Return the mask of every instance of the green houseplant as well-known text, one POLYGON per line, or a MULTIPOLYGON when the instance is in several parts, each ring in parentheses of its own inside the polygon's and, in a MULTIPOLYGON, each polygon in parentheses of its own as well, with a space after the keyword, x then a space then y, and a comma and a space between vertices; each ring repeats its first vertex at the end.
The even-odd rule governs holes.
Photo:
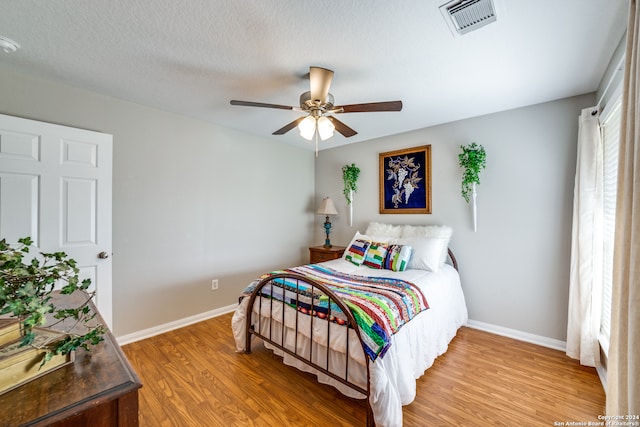
POLYGON ((461 146, 462 152, 458 157, 460 166, 464 169, 462 177, 461 194, 468 204, 472 200, 473 218, 473 231, 477 231, 477 216, 476 193, 476 187, 480 182, 479 174, 481 170, 486 167, 486 153, 483 145, 478 145, 474 142, 466 146, 461 146))
POLYGON ((342 167, 343 179, 344 184, 343 193, 345 196, 348 204, 352 204, 352 192, 357 192, 357 181, 359 176, 360 170, 353 162, 351 165, 345 165, 342 167))
POLYGON ((461 146, 462 152, 458 157, 460 167, 464 168, 461 187, 461 193, 466 202, 469 203, 473 190, 475 184, 480 184, 480 179, 479 177, 480 171, 486 167, 486 153, 484 148, 482 145, 478 145, 474 142, 466 146, 461 146))
POLYGON ((61 323, 66 334, 63 339, 47 344, 41 367, 55 355, 63 355, 68 354, 81 347, 89 351, 89 344, 95 345, 102 341, 106 328, 91 321, 97 314, 90 309, 89 302, 92 296, 87 290, 92 282, 88 279, 80 280, 76 261, 70 258, 64 252, 29 254, 33 242, 29 237, 19 239, 17 245, 9 245, 5 239, 0 240, 0 315, 14 317, 19 320, 23 334, 20 346, 28 346, 33 344, 36 334, 33 328, 46 326, 48 329, 61 323), (52 294, 56 285, 61 286, 60 293, 66 295, 79 291, 85 293, 84 303, 74 308, 60 308, 55 306, 52 300, 52 294))
POLYGON ((360 170, 353 162, 351 165, 345 165, 342 167, 343 179, 344 184, 343 193, 346 199, 349 206, 349 225, 352 226, 353 216, 353 208, 352 204, 353 198, 353 193, 357 191, 357 181, 359 176, 360 170))

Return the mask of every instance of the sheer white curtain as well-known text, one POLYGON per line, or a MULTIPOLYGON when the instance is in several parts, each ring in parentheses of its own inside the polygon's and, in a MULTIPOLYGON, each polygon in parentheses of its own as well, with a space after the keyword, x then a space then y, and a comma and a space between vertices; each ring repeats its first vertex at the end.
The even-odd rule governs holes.
POLYGON ((598 339, 600 324, 603 257, 603 229, 602 225, 603 209, 603 158, 602 141, 599 123, 599 113, 596 106, 582 110, 579 121, 578 143, 574 198, 570 275, 570 291, 569 298, 566 355, 579 360, 582 365, 595 366, 600 363, 598 339))

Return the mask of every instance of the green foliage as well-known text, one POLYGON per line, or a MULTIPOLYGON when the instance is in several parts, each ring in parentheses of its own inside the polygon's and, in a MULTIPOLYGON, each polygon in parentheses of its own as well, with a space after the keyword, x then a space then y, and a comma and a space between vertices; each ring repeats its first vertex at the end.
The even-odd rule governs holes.
POLYGON ((343 193, 345 196, 348 204, 352 203, 350 196, 350 191, 357 192, 357 181, 359 176, 360 170, 353 162, 351 165, 344 165, 342 168, 343 177, 344 185, 343 193))
POLYGON ((20 346, 32 345, 35 335, 32 328, 45 326, 50 327, 65 322, 64 325, 69 325, 68 334, 64 339, 47 346, 47 352, 41 364, 45 363, 55 354, 67 354, 79 347, 89 350, 88 344, 95 345, 101 341, 106 329, 92 321, 96 314, 90 310, 88 303, 92 295, 86 292, 92 282, 88 279, 80 281, 76 261, 68 257, 64 252, 42 253, 32 257, 29 253, 33 241, 29 237, 19 239, 15 247, 8 244, 4 238, 0 242, 0 315, 8 314, 19 319, 25 332, 20 346), (60 309, 53 304, 51 295, 57 283, 61 285, 60 293, 66 295, 79 291, 85 293, 86 299, 79 307, 60 309), (47 325, 47 318, 53 319, 53 324, 47 325), (78 330, 87 333, 77 335, 78 330))
POLYGON ((474 142, 467 146, 461 146, 462 152, 458 157, 459 159, 459 166, 463 167, 464 169, 462 177, 461 193, 466 202, 469 203, 472 190, 472 183, 480 184, 480 180, 479 177, 480 171, 486 167, 486 153, 484 148, 482 145, 478 145, 474 142))

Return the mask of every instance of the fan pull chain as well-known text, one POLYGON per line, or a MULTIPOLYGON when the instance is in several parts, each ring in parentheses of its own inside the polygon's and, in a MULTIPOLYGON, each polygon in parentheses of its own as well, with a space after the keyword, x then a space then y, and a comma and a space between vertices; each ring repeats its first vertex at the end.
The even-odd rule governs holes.
POLYGON ((318 155, 318 133, 317 128, 316 126, 315 135, 315 156, 317 159, 318 155))

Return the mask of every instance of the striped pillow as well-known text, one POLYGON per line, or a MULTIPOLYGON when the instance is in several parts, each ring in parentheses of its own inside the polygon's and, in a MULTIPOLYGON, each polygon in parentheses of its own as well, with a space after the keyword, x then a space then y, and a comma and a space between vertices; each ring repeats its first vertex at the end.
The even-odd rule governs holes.
POLYGON ((346 252, 345 255, 345 260, 349 261, 358 266, 362 265, 369 247, 371 242, 365 240, 357 239, 353 241, 353 242, 346 252))
POLYGON ((372 242, 370 245, 365 257, 363 264, 368 267, 378 269, 382 269, 387 256, 388 248, 388 244, 384 243, 376 242, 372 242))
POLYGON ((384 268, 389 270, 396 271, 405 271, 407 267, 412 254, 412 247, 407 245, 397 245, 393 244, 395 245, 390 245, 386 259, 385 258, 384 268))

